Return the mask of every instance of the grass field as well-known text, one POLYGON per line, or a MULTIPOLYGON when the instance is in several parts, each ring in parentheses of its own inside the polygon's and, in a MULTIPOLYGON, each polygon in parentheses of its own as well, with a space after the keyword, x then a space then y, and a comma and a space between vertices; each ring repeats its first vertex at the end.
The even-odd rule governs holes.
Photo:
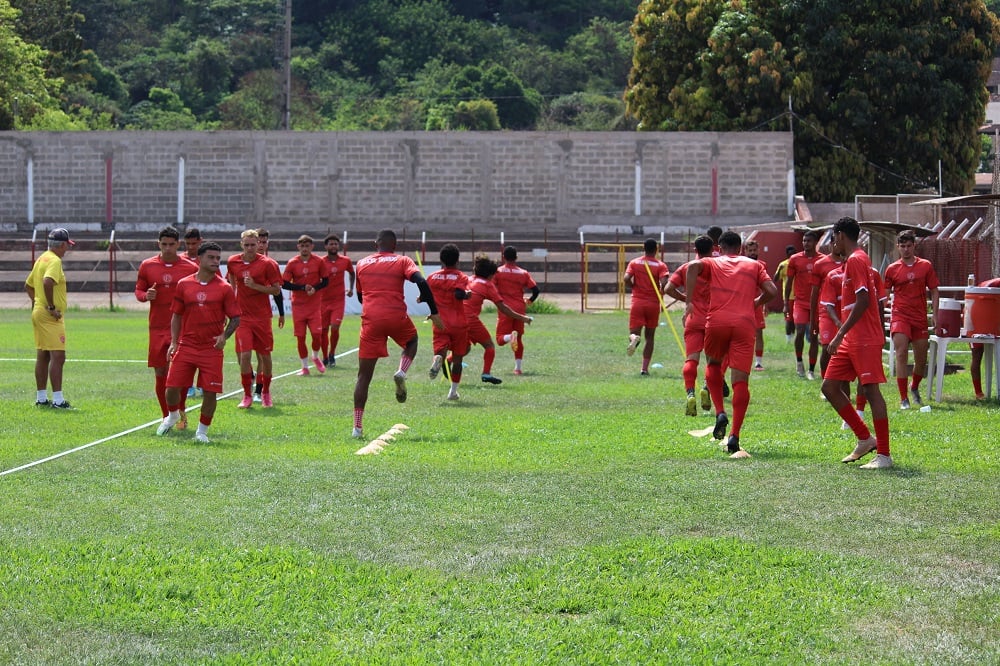
MULTIPOLYGON (((626 316, 616 313, 539 315, 526 338, 525 376, 513 377, 510 349, 498 349, 498 388, 479 383, 480 350, 472 355, 458 404, 445 401, 446 384, 427 380, 431 329, 421 325, 421 346, 404 406, 395 403, 391 378, 399 352, 378 365, 364 428, 371 438, 400 421, 412 427, 380 456, 354 456, 360 443, 349 438, 356 357, 347 353, 323 376, 281 378, 274 383, 275 409, 238 411, 235 397, 220 402, 208 445, 196 445, 191 430, 156 437, 152 426, 0 478, 0 663, 93 663, 717 663, 1000 664, 1000 464, 997 403, 975 404, 966 373, 946 377, 945 400, 930 413, 900 412, 894 384, 886 385, 896 469, 870 473, 838 462, 854 444, 819 393, 819 383, 800 380, 776 318, 769 320, 766 368, 751 379, 752 403, 741 441, 753 459, 729 461, 716 443, 687 433, 713 424, 711 416, 685 417, 679 351, 668 327, 660 327, 652 377, 639 377, 639 357, 624 356, 626 316)), ((0 472, 158 420, 151 370, 145 368, 145 314, 71 311, 65 389, 71 412, 33 408, 33 347, 27 310, 0 312, 0 472)), ((296 369, 293 337, 276 329, 275 375, 296 369)), ((351 316, 344 324, 341 352, 355 347, 359 321, 351 316)), ((227 361, 227 388, 238 386, 237 366, 227 361)))

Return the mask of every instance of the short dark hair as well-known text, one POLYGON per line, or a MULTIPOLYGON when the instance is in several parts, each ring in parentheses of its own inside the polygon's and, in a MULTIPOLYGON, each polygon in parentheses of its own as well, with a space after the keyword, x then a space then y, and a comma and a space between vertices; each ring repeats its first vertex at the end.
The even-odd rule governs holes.
POLYGON ((214 251, 221 252, 222 248, 218 243, 213 242, 209 241, 201 244, 197 250, 197 254, 199 257, 208 251, 214 251))
POLYGON ((165 237, 174 239, 179 241, 180 237, 179 231, 175 227, 168 225, 160 230, 158 236, 158 240, 165 237))
POLYGON ((457 245, 453 243, 447 243, 440 249, 440 260, 445 267, 452 268, 457 265, 460 255, 460 251, 457 245))
POLYGON ((725 231, 720 237, 718 243, 720 247, 725 250, 731 250, 738 251, 742 245, 742 238, 736 232, 730 231, 725 231))
POLYGON ((258 237, 264 239, 268 239, 269 237, 269 231, 265 228, 258 228, 257 231, 258 237))
POLYGON ((376 242, 379 247, 386 247, 391 250, 394 250, 396 245, 397 240, 395 232, 390 229, 383 229, 378 232, 376 239, 376 242))
POLYGON ((814 230, 809 230, 805 231, 803 235, 803 239, 809 237, 815 240, 819 240, 819 233, 814 230))
POLYGON ((651 238, 647 238, 644 242, 644 252, 648 255, 652 254, 656 252, 658 248, 658 243, 655 239, 651 238))
POLYGON ((330 233, 323 239, 324 245, 330 241, 335 239, 340 245, 340 240, 338 236, 334 233, 330 233))
POLYGON ((706 235, 713 240, 713 243, 718 243, 720 238, 723 233, 723 229, 719 226, 712 226, 707 229, 706 235))
POLYGON ((712 253, 715 243, 708 235, 700 235, 695 239, 694 244, 695 250, 699 257, 707 257, 712 253))
POLYGON ((184 235, 184 240, 189 240, 194 239, 199 240, 202 238, 200 232, 197 228, 192 227, 187 230, 184 235))
POLYGON ((916 238, 915 233, 911 230, 902 230, 897 236, 897 243, 907 242, 911 242, 916 243, 916 238))
POLYGON ((504 248, 503 253, 503 258, 508 261, 513 261, 517 259, 517 251, 515 247, 509 245, 504 248))
POLYGON ((860 226, 857 220, 851 217, 842 217, 833 224, 832 233, 843 233, 853 242, 857 242, 860 235, 860 226))
POLYGON ((496 263, 485 254, 480 254, 475 257, 473 271, 475 276, 485 279, 491 278, 497 271, 498 267, 496 263))
POLYGON ((796 253, 796 247, 793 245, 787 245, 785 249, 786 256, 791 256, 791 255, 796 253))

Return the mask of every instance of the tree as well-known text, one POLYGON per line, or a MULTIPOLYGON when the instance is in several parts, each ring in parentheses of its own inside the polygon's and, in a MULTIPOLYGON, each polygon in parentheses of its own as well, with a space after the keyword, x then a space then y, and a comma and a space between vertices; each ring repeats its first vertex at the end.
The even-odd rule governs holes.
POLYGON ((808 3, 773 0, 645 0, 631 28, 636 41, 634 63, 625 97, 629 113, 638 118, 642 129, 691 130, 745 130, 761 127, 779 131, 787 120, 780 118, 791 97, 797 117, 796 142, 797 190, 815 201, 845 200, 860 192, 889 194, 920 189, 935 181, 940 159, 948 191, 969 192, 979 153, 978 128, 983 119, 986 97, 985 85, 994 51, 1000 41, 1000 23, 980 0, 940 3, 933 0, 822 0, 808 3))
POLYGON ((58 110, 58 100, 56 96, 62 84, 61 79, 48 77, 44 66, 47 60, 47 52, 38 45, 26 42, 13 29, 20 12, 10 6, 9 0, 0 0, 0 130, 18 129, 29 126, 35 116, 58 110))

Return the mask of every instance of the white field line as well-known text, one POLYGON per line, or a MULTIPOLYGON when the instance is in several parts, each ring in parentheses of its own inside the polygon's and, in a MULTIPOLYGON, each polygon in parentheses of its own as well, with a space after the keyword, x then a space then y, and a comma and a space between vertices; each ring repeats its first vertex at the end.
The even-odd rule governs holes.
MULTIPOLYGON (((162 419, 154 420, 114 434, 62 452, 10 469, 0 471, 0 477, 6 476, 21 471, 29 469, 60 458, 124 436, 161 423, 162 419)), ((242 393, 242 387, 234 391, 219 395, 218 399, 225 399, 242 393)), ((295 375, 299 372, 300 368, 273 377, 271 381, 295 375)), ((339 358, 358 352, 358 347, 335 355, 339 358)), ((185 409, 185 413, 200 408, 201 402, 196 405, 190 405, 185 409)), ((102 362, 94 360, 89 362, 102 362)))

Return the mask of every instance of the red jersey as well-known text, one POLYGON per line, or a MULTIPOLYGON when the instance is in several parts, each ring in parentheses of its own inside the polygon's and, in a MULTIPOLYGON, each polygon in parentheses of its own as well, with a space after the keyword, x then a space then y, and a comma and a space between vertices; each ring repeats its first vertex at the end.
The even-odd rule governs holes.
POLYGON ((427 276, 427 281, 434 296, 434 300, 446 328, 465 328, 467 324, 464 301, 457 298, 455 293, 456 289, 466 290, 468 285, 468 277, 460 270, 453 268, 444 268, 427 276))
POLYGON ((271 295, 266 293, 255 290, 245 285, 244 278, 251 277, 255 283, 267 286, 282 285, 282 278, 277 263, 264 255, 258 254, 249 262, 244 261, 242 253, 229 257, 227 261, 227 272, 229 281, 234 285, 243 320, 258 322, 270 319, 272 315, 271 304, 271 295))
POLYGON ((792 255, 788 260, 786 279, 794 279, 793 286, 793 298, 808 307, 812 285, 814 266, 820 255, 808 256, 803 251, 792 255), (799 279, 795 279, 798 275, 799 279))
POLYGON ((526 305, 524 301, 524 292, 537 286, 529 272, 519 267, 513 262, 508 262, 499 267, 492 280, 505 303, 515 312, 523 315, 526 311, 526 305))
POLYGON ((763 263, 745 256, 724 255, 700 260, 702 272, 710 285, 710 298, 705 327, 722 326, 744 326, 753 329, 755 325, 754 302, 762 287, 770 278, 763 263))
POLYGON ((322 299, 324 305, 334 305, 345 302, 346 298, 346 292, 344 278, 345 274, 354 275, 354 270, 353 263, 349 257, 338 254, 332 261, 328 255, 323 258, 327 265, 329 272, 329 283, 327 287, 321 291, 322 299))
POLYGON ((842 291, 844 274, 843 271, 843 262, 837 262, 836 267, 825 275, 822 280, 819 293, 819 319, 831 321, 826 306, 831 304, 839 320, 843 321, 842 312, 842 291))
POLYGON ((465 302, 465 308, 466 318, 468 322, 472 322, 478 319, 485 301, 489 300, 496 304, 503 301, 495 285, 489 280, 476 276, 469 278, 468 289, 471 293, 470 297, 465 302))
MULTIPOLYGON (((306 261, 299 254, 289 260, 282 275, 283 280, 295 284, 315 286, 324 278, 329 276, 329 270, 327 262, 317 255, 313 254, 306 261)), ((318 310, 322 302, 322 290, 310 296, 305 290, 294 290, 290 292, 293 311, 297 308, 300 315, 314 310, 318 310)))
POLYGON ((886 288, 893 293, 891 316, 892 321, 907 322, 915 326, 925 326, 927 321, 927 291, 938 287, 940 283, 931 262, 919 257, 914 257, 914 264, 906 265, 901 259, 889 265, 885 272, 884 281, 886 288))
POLYGON ((625 274, 632 277, 632 303, 639 305, 659 305, 661 296, 659 286, 663 278, 669 275, 669 270, 667 264, 651 257, 642 256, 631 260, 627 266, 625 274))
POLYGON ((196 349, 214 348, 218 336, 224 332, 227 320, 240 316, 240 310, 233 287, 217 273, 209 282, 202 284, 195 274, 184 278, 177 283, 171 312, 182 316, 182 325, 178 345, 196 349))
POLYGON ((690 262, 680 266, 669 278, 669 282, 676 287, 684 289, 688 301, 693 303, 692 315, 686 321, 686 327, 695 328, 704 328, 710 297, 710 287, 703 273, 699 275, 696 283, 693 288, 687 284, 687 272, 690 262))
POLYGON ((842 306, 842 319, 847 320, 855 306, 858 292, 867 291, 869 298, 869 305, 864 314, 845 335, 845 343, 864 345, 884 345, 885 336, 879 314, 879 305, 878 288, 875 282, 869 256, 862 249, 858 248, 845 260, 841 302, 842 306))
POLYGON ((135 289, 135 297, 141 302, 147 302, 146 292, 155 284, 157 296, 153 301, 149 301, 148 328, 169 331, 171 319, 171 310, 178 282, 183 278, 198 272, 198 264, 192 262, 181 254, 175 262, 165 263, 160 254, 140 262, 135 289))
POLYGON ((820 254, 813 264, 811 275, 811 286, 820 287, 825 276, 831 271, 841 266, 844 262, 833 259, 831 255, 820 254))
POLYGON ((419 271, 415 263, 408 256, 387 252, 380 252, 361 259, 356 266, 356 289, 362 303, 362 318, 381 319, 407 313, 403 284, 419 271))

